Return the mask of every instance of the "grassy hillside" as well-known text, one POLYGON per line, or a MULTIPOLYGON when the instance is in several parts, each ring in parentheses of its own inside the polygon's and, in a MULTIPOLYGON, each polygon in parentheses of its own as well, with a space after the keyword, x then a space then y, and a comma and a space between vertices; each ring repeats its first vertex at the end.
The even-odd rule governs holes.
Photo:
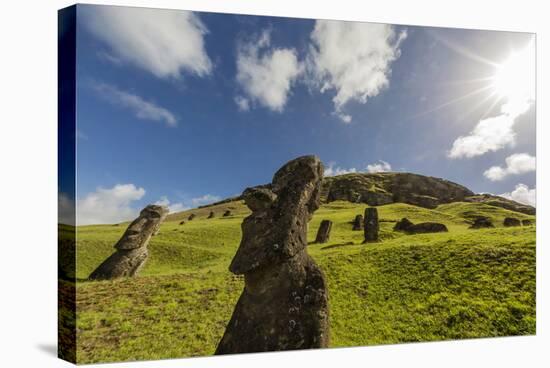
MULTIPOLYGON (((381 224, 381 243, 361 245, 362 231, 351 231, 353 217, 364 212, 365 205, 337 201, 323 205, 310 223, 308 239, 313 240, 321 220, 330 219, 334 222, 330 243, 309 245, 309 251, 326 274, 330 299, 331 346, 347 346, 525 334, 535 333, 535 227, 503 228, 502 221, 507 215, 522 219, 534 217, 478 203, 451 203, 432 210, 404 204, 394 204, 378 207, 381 224), (433 221, 446 223, 449 233, 408 235, 392 231, 395 221, 407 216, 412 222, 433 221), (474 215, 485 215, 494 219, 496 229, 469 230, 468 226, 474 215)), ((150 258, 140 277, 134 279, 94 282, 81 281, 77 283, 78 333, 78 359, 84 363, 141 359, 154 359, 213 354, 244 284, 242 279, 226 271, 240 241, 242 220, 249 212, 241 202, 231 202, 208 208, 171 215, 149 245, 150 258), (220 217, 227 207, 232 207, 233 217, 220 217), (192 212, 198 215, 195 219, 179 225, 192 212), (211 209, 215 211, 216 218, 206 219, 211 209)), ((77 277, 83 280, 113 251, 112 247, 125 230, 126 224, 78 227, 77 277)))

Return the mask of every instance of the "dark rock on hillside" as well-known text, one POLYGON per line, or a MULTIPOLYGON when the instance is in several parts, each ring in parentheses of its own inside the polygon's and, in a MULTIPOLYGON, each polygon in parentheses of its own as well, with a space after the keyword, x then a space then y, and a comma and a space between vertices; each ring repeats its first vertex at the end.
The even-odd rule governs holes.
POLYGON ((231 210, 227 210, 223 213, 223 217, 227 217, 232 215, 232 214, 231 210))
POLYGON ((523 221, 522 219, 522 225, 525 226, 529 226, 533 225, 533 224, 532 220, 528 219, 524 219, 523 221))
POLYGON ((215 217, 215 213, 212 211, 210 211, 209 216, 206 218, 210 219, 215 217))
POLYGON ((320 244, 328 242, 330 237, 330 233, 332 225, 332 221, 328 220, 322 220, 322 221, 318 230, 315 242, 316 243, 320 244))
POLYGON ((365 209, 364 222, 364 243, 370 242, 374 242, 378 241, 379 224, 378 217, 378 213, 376 208, 370 207, 365 209))
POLYGON ((439 232, 448 232, 447 228, 444 224, 432 222, 425 222, 421 223, 415 224, 407 228, 406 233, 409 234, 436 233, 439 232))
POLYGON ((101 264, 89 277, 92 280, 100 280, 117 278, 122 277, 132 277, 136 275, 146 262, 148 255, 147 246, 152 236, 157 232, 162 222, 168 214, 168 210, 165 206, 149 205, 140 212, 139 217, 132 222, 126 230, 122 237, 115 245, 116 251, 101 264))
POLYGON ((407 231, 413 224, 411 221, 406 218, 402 218, 401 220, 396 223, 393 229, 395 231, 407 231))
POLYGON ((223 336, 216 349, 216 354, 227 354, 327 347, 329 342, 328 299, 324 274, 307 253, 307 224, 319 206, 319 197, 324 166, 316 156, 304 156, 291 161, 278 170, 273 179, 271 188, 249 188, 244 191, 243 197, 252 214, 244 219, 242 226, 242 241, 230 265, 230 272, 239 275, 244 274, 245 286, 223 336))
POLYGON ((353 222, 353 226, 352 230, 354 231, 358 231, 363 230, 363 216, 360 214, 356 216, 353 222))
POLYGON ((470 227, 470 229, 490 228, 494 228, 494 226, 490 218, 484 216, 480 216, 475 219, 473 223, 470 227))
POLYGON ((185 223, 185 221, 181 220, 183 221, 180 221, 179 225, 184 225, 185 223))
POLYGON ((192 213, 188 216, 188 220, 190 221, 193 220, 196 216, 194 213, 192 213))
POLYGON ((521 226, 521 223, 519 219, 510 217, 506 217, 503 222, 504 227, 508 227, 521 226))

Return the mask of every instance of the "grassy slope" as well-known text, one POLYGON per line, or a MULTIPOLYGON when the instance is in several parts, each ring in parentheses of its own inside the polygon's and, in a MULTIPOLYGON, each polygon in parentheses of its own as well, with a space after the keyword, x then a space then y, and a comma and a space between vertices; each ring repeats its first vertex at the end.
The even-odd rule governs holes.
MULTIPOLYGON (((352 231, 350 222, 365 206, 342 202, 323 205, 311 220, 308 238, 313 240, 321 219, 331 219, 334 223, 330 242, 322 245, 310 244, 309 251, 326 274, 330 293, 331 346, 345 346, 523 334, 534 334, 535 328, 535 227, 502 228, 502 219, 510 215, 521 219, 533 217, 481 204, 457 203, 439 206, 435 211, 404 204, 394 204, 378 207, 381 220, 381 243, 361 245, 362 231, 352 231), (410 236, 392 231, 393 221, 406 216, 414 222, 437 221, 448 225, 449 233, 410 236), (497 229, 467 230, 472 214, 483 214, 494 218, 497 229)), ((139 278, 126 280, 78 283, 78 360, 85 362, 154 359, 212 354, 223 332, 243 285, 243 279, 228 273, 227 267, 240 241, 240 224, 248 212, 242 203, 231 203, 215 207, 216 219, 205 219, 210 210, 195 211, 198 217, 179 226, 179 221, 193 211, 169 217, 150 245, 150 260, 139 278), (225 218, 219 217, 229 205, 236 216, 225 218)), ((79 227, 77 253, 77 276, 83 280, 113 249, 113 245, 126 228, 122 225, 79 227)))

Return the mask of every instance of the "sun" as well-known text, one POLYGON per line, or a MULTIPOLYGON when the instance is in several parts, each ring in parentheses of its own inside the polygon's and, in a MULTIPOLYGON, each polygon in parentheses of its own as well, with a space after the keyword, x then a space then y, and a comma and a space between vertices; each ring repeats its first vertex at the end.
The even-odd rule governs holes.
POLYGON ((503 63, 496 65, 496 71, 491 79, 492 81, 491 85, 494 93, 499 97, 508 100, 509 102, 530 100, 534 98, 535 90, 535 52, 534 43, 530 42, 526 47, 519 51, 513 52, 503 63))

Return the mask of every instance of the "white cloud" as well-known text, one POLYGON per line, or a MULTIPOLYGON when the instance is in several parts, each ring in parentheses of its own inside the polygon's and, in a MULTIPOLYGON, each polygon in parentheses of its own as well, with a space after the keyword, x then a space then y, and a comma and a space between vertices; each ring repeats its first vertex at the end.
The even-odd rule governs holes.
POLYGON ((221 200, 221 197, 215 195, 209 194, 207 194, 200 197, 193 198, 191 199, 191 203, 193 207, 196 207, 209 204, 217 201, 221 200))
POLYGON ((184 71, 198 76, 210 75, 212 65, 204 46, 204 37, 208 30, 194 13, 187 11, 165 10, 148 8, 105 6, 87 6, 80 9, 79 15, 88 30, 109 47, 109 51, 102 54, 109 55, 108 59, 129 63, 141 68, 161 78, 173 77, 179 78, 184 71))
POLYGON ((371 173, 384 172, 388 172, 392 170, 391 166, 388 162, 381 160, 378 161, 380 162, 367 165, 367 172, 371 173))
POLYGON ((249 111, 250 107, 249 100, 241 96, 236 96, 234 100, 238 107, 239 111, 249 111))
POLYGON ((506 167, 494 166, 490 168, 484 172, 484 176, 493 181, 498 181, 503 179, 509 175, 518 175, 537 170, 536 169, 536 158, 526 153, 519 153, 517 154, 513 154, 505 159, 506 167))
MULTIPOLYGON (((237 81, 249 99, 262 105, 274 111, 280 112, 284 109, 291 87, 301 72, 301 67, 294 49, 282 48, 270 48, 271 39, 269 31, 264 31, 260 37, 250 42, 239 45, 237 59, 237 81)), ((248 107, 248 100, 246 104, 248 107)))
POLYGON ((154 204, 164 206, 168 208, 170 213, 178 212, 187 210, 190 207, 183 206, 185 205, 181 202, 172 203, 167 197, 168 196, 163 196, 154 204))
POLYGON ((94 83, 93 87, 101 97, 111 103, 131 110, 137 118, 144 120, 160 121, 160 122, 164 121, 167 125, 172 127, 177 125, 177 119, 173 113, 166 109, 151 102, 145 100, 139 96, 119 89, 112 85, 104 83, 94 83))
POLYGON ((530 205, 536 207, 536 188, 530 189, 527 185, 519 183, 521 184, 516 185, 515 189, 511 192, 504 193, 499 195, 500 196, 509 199, 513 200, 520 203, 530 205))
POLYGON ((344 168, 336 167, 334 162, 330 162, 327 168, 325 168, 324 172, 324 176, 326 177, 333 176, 342 175, 350 173, 355 173, 358 171, 354 168, 350 168, 348 169, 344 168))
POLYGON ((74 199, 70 197, 67 193, 59 192, 58 195, 58 223, 62 224, 71 225, 75 226, 75 204, 74 199))
POLYGON ((131 206, 133 202, 141 199, 145 194, 145 189, 136 187, 134 184, 118 184, 111 188, 106 188, 98 187, 95 192, 88 193, 86 196, 77 200, 77 225, 116 223, 124 221, 130 220, 138 216, 139 211, 131 206))
POLYGON ((352 120, 350 115, 342 113, 342 109, 346 103, 353 100, 365 104, 369 98, 376 96, 385 88, 389 86, 390 65, 400 56, 400 45, 407 35, 404 30, 397 35, 393 26, 382 24, 320 20, 315 23, 314 29, 310 36, 312 43, 306 63, 311 84, 318 87, 323 92, 334 89, 336 94, 333 98, 335 113, 344 123, 348 123, 352 120))

